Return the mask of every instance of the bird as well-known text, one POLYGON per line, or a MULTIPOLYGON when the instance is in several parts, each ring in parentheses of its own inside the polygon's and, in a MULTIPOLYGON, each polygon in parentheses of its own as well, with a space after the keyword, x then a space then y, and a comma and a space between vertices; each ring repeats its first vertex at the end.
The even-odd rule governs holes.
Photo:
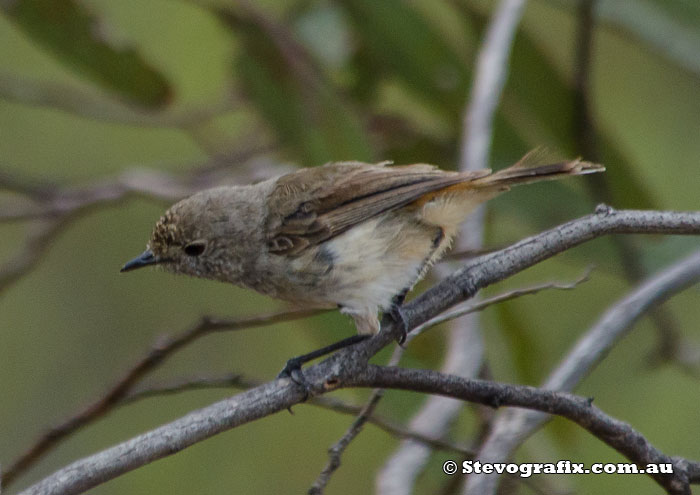
POLYGON ((176 203, 156 222, 145 252, 123 265, 123 272, 154 265, 174 273, 231 283, 308 308, 338 308, 353 319, 358 335, 340 342, 353 343, 380 331, 379 312, 388 315, 399 324, 404 339, 406 326, 400 307, 409 291, 444 254, 457 234, 460 223, 479 205, 510 189, 514 185, 604 171, 603 165, 577 159, 545 164, 532 164, 531 153, 515 164, 493 173, 490 169, 463 172, 447 171, 429 164, 394 165, 390 163, 333 162, 317 167, 304 168, 254 184, 221 186, 201 191, 176 203))

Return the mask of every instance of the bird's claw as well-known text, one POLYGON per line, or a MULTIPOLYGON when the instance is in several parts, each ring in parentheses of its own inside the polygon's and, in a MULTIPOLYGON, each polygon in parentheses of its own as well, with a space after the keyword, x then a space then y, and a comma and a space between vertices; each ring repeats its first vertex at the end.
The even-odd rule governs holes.
MULTIPOLYGON (((310 392, 310 385, 303 375, 301 368, 302 362, 297 358, 292 358, 287 361, 284 367, 277 376, 278 379, 283 378, 289 378, 294 383, 303 389, 304 392, 304 396, 301 402, 305 402, 309 398, 310 392)), ((287 409, 292 413, 291 406, 287 409)))
POLYGON ((396 304, 393 304, 388 314, 393 321, 400 333, 397 339, 397 343, 402 347, 403 347, 407 337, 408 331, 408 324, 406 316, 403 311, 400 305, 396 304))
POLYGON ((278 379, 283 378, 289 378, 293 380, 292 375, 295 372, 299 372, 301 369, 301 361, 297 358, 290 358, 286 363, 283 369, 278 373, 277 377, 278 379))

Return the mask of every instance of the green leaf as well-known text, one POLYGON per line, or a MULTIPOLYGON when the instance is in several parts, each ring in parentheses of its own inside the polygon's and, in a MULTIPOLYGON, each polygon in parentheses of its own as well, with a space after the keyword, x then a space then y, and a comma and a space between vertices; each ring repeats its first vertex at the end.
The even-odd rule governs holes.
POLYGON ((423 99, 449 116, 457 123, 460 119, 467 87, 469 74, 464 60, 460 59, 447 42, 406 2, 399 0, 349 0, 339 3, 353 22, 358 41, 361 45, 357 57, 362 72, 369 72, 371 76, 391 74, 400 78, 417 97, 423 99))
POLYGON ((333 160, 373 160, 373 152, 363 125, 357 113, 338 93, 315 63, 303 46, 292 37, 292 33, 274 21, 261 12, 242 14, 229 11, 217 11, 218 15, 231 27, 242 42, 243 47, 236 60, 235 69, 242 82, 246 92, 267 123, 274 129, 282 144, 295 151, 306 165, 318 164, 333 160))
POLYGON ((110 45, 102 33, 103 28, 95 17, 79 3, 69 0, 0 0, 0 9, 21 29, 38 44, 50 52, 66 65, 107 89, 116 93, 129 102, 150 107, 157 107, 166 104, 170 99, 172 91, 168 81, 158 72, 147 64, 133 48, 116 48, 110 45))

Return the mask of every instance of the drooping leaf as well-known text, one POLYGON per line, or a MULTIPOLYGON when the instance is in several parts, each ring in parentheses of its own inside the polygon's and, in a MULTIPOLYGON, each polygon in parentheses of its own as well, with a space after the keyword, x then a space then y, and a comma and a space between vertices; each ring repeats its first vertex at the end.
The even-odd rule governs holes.
POLYGON ((172 91, 168 81, 157 71, 144 61, 134 48, 118 48, 110 44, 104 34, 105 30, 100 21, 81 4, 72 0, 13 0, 0 2, 0 9, 21 29, 39 45, 51 53, 64 64, 131 103, 151 107, 162 106, 169 101, 172 91))

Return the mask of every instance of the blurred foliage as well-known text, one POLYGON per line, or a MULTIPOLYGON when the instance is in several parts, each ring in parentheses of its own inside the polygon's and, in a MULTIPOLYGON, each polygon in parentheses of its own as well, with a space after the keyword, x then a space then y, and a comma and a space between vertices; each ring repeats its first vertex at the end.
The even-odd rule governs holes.
POLYGON ((69 67, 78 71, 108 89, 113 90, 128 100, 148 106, 159 106, 165 104, 169 98, 170 90, 168 83, 164 77, 145 63, 134 49, 123 50, 109 41, 108 30, 83 7, 80 3, 68 0, 18 0, 0 4, 7 17, 11 20, 38 44, 54 54, 69 67))
MULTIPOLYGON (((274 151, 228 168, 246 174, 270 162, 315 166, 329 160, 393 160, 398 163, 427 162, 455 169, 461 146, 463 121, 478 45, 495 3, 489 0, 310 0, 272 1, 0 0, 0 169, 36 182, 89 183, 136 166, 183 173, 257 145, 274 151)), ((279 303, 245 290, 151 272, 119 277, 119 265, 140 251, 165 203, 141 199, 89 212, 55 238, 39 266, 0 297, 0 369, 2 394, 0 460, 5 466, 42 431, 99 395, 162 333, 175 333, 202 314, 253 314, 281 307, 279 303)), ((592 210, 605 187, 615 207, 698 209, 700 142, 700 5, 694 0, 598 1, 589 96, 597 151, 608 170, 602 182, 586 188, 584 179, 521 187, 488 205, 487 245, 499 246, 592 210)), ((343 433, 351 418, 299 405, 294 416, 282 414, 242 427, 103 485, 90 493, 224 493, 304 492, 326 462, 326 448, 343 433)), ((489 293, 553 278, 575 278, 590 261, 599 264, 591 281, 572 292, 544 293, 487 310, 483 318, 489 369, 496 380, 537 384, 601 312, 629 289, 610 239, 594 241, 489 289, 489 293)), ((492 167, 500 169, 539 145, 565 156, 581 155, 575 79, 578 16, 577 0, 530 0, 515 41, 508 80, 495 122, 492 167)), ((646 358, 655 346, 654 326, 642 321, 579 389, 606 411, 632 424, 668 454, 700 458, 700 450, 689 430, 696 425, 697 381, 670 364, 650 369, 646 358)), ((348 320, 333 313, 300 322, 210 337, 181 352, 157 373, 156 378, 236 371, 271 379, 286 359, 353 332, 348 320)), ((71 438, 17 482, 21 487, 65 464, 169 420, 231 392, 204 391, 148 401, 119 410, 71 438)), ((558 420, 530 440, 517 456, 524 461, 618 462, 619 456, 572 424, 558 420)), ((349 449, 327 493, 368 493, 374 476, 398 441, 369 426, 349 449)), ((655 483, 644 477, 589 476, 548 479, 558 487, 580 491, 658 493, 655 483)), ((697 246, 697 239, 635 237, 631 240, 650 274, 697 246)), ((667 304, 684 336, 698 343, 698 290, 691 290, 667 304)), ((444 333, 437 330, 418 339, 406 355, 406 366, 440 367, 444 333)), ((423 400, 419 395, 389 391, 379 412, 407 421, 423 400)), ((28 225, 2 225, 1 255, 5 260, 22 249, 28 225)), ((435 453, 416 492, 434 493, 446 484, 438 466, 449 454, 435 453)), ((472 439, 479 424, 468 407, 452 430, 457 441, 472 439)), ((359 402, 367 391, 342 391, 339 395, 359 402)), ((17 197, 0 195, 0 208, 17 197)))

